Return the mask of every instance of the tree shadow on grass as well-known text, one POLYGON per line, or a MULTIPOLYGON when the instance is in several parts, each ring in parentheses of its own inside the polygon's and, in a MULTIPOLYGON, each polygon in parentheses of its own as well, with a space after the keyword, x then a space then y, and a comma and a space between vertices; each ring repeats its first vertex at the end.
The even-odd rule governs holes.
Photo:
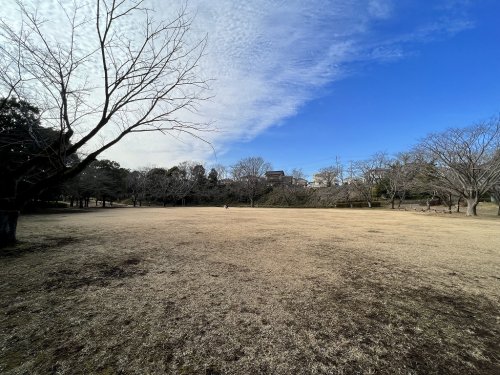
POLYGON ((15 258, 23 256, 27 254, 40 252, 44 252, 70 244, 74 243, 78 241, 76 238, 68 236, 69 237, 58 237, 46 238, 41 242, 19 241, 16 244, 0 249, 0 259, 5 258, 15 258))

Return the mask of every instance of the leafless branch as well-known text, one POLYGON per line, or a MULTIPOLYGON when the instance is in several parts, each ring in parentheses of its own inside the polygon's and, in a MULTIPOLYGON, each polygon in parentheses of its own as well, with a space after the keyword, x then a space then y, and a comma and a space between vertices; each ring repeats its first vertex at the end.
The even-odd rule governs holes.
POLYGON ((102 152, 120 141, 126 134, 157 131, 166 134, 181 132, 208 143, 200 132, 213 130, 211 124, 183 119, 186 113, 196 113, 198 104, 207 99, 208 81, 201 77, 199 64, 207 43, 206 37, 194 43, 188 42, 192 20, 188 17, 185 5, 172 20, 157 22, 142 1, 124 0, 96 0, 93 18, 82 17, 81 14, 89 4, 80 6, 75 2, 69 4, 60 0, 58 4, 62 11, 61 35, 55 35, 48 20, 41 19, 36 10, 32 10, 22 2, 18 2, 22 18, 19 29, 0 20, 0 95, 7 98, 14 95, 35 105, 43 110, 43 124, 58 130, 59 137, 11 173, 13 179, 19 179, 45 159, 58 165, 47 178, 35 183, 27 194, 58 179, 66 178, 79 172, 102 152), (65 168, 67 158, 81 151, 84 146, 90 149, 79 163, 65 168), (142 31, 133 35, 121 26, 132 17, 136 25, 142 25, 142 31), (106 140, 101 143, 96 141, 101 138, 106 140))

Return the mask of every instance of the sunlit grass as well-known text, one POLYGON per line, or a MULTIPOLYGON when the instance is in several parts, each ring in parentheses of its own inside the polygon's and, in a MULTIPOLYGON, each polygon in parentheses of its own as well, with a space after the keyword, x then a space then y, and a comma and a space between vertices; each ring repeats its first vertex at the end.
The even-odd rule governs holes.
POLYGON ((399 374, 499 374, 500 242, 500 220, 492 213, 477 219, 445 214, 380 210, 169 208, 103 209, 86 213, 22 216, 19 226, 19 246, 4 253, 0 260, 1 303, 0 372, 8 374, 37 373, 89 374, 144 373, 215 374, 352 374, 356 373, 399 374))

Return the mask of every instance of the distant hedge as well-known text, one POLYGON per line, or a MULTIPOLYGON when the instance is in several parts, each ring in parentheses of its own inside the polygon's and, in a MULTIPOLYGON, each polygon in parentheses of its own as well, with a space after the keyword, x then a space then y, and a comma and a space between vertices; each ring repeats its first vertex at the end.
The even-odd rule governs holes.
MULTIPOLYGON (((369 204, 365 201, 357 201, 355 202, 341 202, 337 203, 334 207, 339 208, 367 208, 369 204)), ((377 201, 376 202, 372 202, 372 208, 378 207, 382 206, 381 202, 377 201)))

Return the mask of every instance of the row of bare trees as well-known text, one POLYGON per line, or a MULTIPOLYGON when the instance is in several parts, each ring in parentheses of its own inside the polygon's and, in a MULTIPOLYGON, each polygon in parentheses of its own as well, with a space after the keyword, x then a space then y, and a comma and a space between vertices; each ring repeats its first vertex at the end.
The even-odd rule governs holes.
MULTIPOLYGON (((481 197, 491 196, 498 202, 500 186, 500 118, 494 118, 488 121, 464 128, 453 128, 440 133, 430 134, 408 152, 402 152, 392 159, 383 153, 379 153, 368 159, 350 163, 348 167, 339 164, 321 169, 317 175, 325 182, 325 186, 342 185, 352 185, 350 191, 365 200, 369 207, 374 198, 381 193, 390 201, 393 209, 397 199, 400 205, 410 193, 428 197, 428 201, 437 198, 451 209, 452 205, 464 202, 467 206, 467 216, 477 216, 477 206, 481 197)), ((344 193, 345 196, 349 199, 349 193, 344 193)))
MULTIPOLYGON (((144 168, 133 171, 124 171, 112 162, 106 161, 93 162, 78 178, 84 185, 82 189, 87 195, 92 192, 96 198, 111 197, 130 198, 135 206, 143 203, 180 204, 196 204, 247 203, 253 207, 258 200, 260 204, 287 206, 342 206, 353 207, 360 204, 370 207, 383 201, 389 202, 391 208, 399 207, 409 198, 425 201, 428 209, 436 201, 447 206, 450 213, 454 204, 459 209, 461 203, 467 207, 467 215, 473 216, 477 214, 477 205, 480 198, 494 197, 499 203, 500 179, 500 160, 498 148, 499 120, 494 120, 462 129, 451 129, 442 133, 429 135, 410 151, 400 153, 393 157, 383 153, 378 153, 369 158, 343 165, 338 158, 335 165, 323 168, 315 175, 323 181, 322 188, 310 189, 287 182, 271 188, 264 174, 273 167, 261 157, 243 158, 231 166, 216 165, 207 173, 202 163, 185 162, 171 168, 144 168), (111 184, 107 182, 110 176, 122 176, 122 182, 111 184), (91 190, 86 186, 95 186, 91 190)), ((299 168, 289 172, 296 180, 305 177, 299 168)))
POLYGON ((127 190, 134 206, 142 206, 143 202, 152 203, 161 203, 164 207, 168 204, 186 204, 186 199, 189 199, 189 203, 203 203, 216 200, 217 178, 217 173, 213 168, 207 175, 203 165, 190 162, 183 162, 178 165, 168 169, 159 167, 151 168, 144 168, 130 172, 126 179, 127 190))
MULTIPOLYGON (((143 186, 143 190, 134 188, 134 202, 148 196, 164 203, 174 203, 189 197, 189 203, 203 202, 207 203, 234 202, 245 202, 253 206, 258 199, 261 204, 320 206, 354 206, 362 202, 370 208, 376 201, 385 200, 394 208, 403 204, 408 197, 426 201, 428 208, 437 201, 447 206, 450 213, 454 204, 459 208, 461 203, 467 207, 467 215, 476 216, 479 199, 493 197, 499 202, 500 185, 499 118, 487 122, 460 129, 452 129, 426 137, 410 151, 400 153, 393 157, 380 152, 364 160, 360 160, 343 165, 338 158, 335 165, 323 168, 316 174, 322 179, 324 188, 310 189, 287 183, 271 188, 265 179, 265 173, 272 169, 271 164, 260 157, 250 157, 242 159, 230 167, 215 165, 206 177, 203 165, 185 163, 170 169, 157 168, 132 172, 129 177, 135 182, 129 186, 143 186)), ((298 178, 305 177, 299 168, 289 173, 298 178)))
POLYGON ((118 163, 108 160, 96 160, 75 177, 43 195, 44 199, 66 199, 71 202, 71 206, 78 205, 82 208, 89 207, 90 198, 101 203, 104 207, 107 202, 119 201, 131 203, 134 207, 155 204, 170 205, 201 204, 248 203, 253 206, 255 201, 269 190, 264 174, 270 168, 270 164, 259 157, 249 157, 241 160, 233 166, 227 167, 220 164, 214 165, 208 172, 202 164, 190 161, 186 161, 170 168, 162 167, 145 167, 134 170, 128 170, 120 167, 118 163))
POLYGON ((168 205, 203 204, 220 204, 232 202, 247 202, 253 206, 255 200, 268 188, 263 175, 269 168, 269 163, 264 162, 262 158, 255 157, 243 159, 233 166, 227 168, 221 165, 216 165, 207 172, 202 164, 186 161, 170 168, 158 167, 145 167, 130 171, 122 168, 118 163, 108 160, 97 160, 92 163, 78 175, 53 191, 52 195, 48 194, 47 197, 58 197, 63 196, 71 202, 71 207, 76 201, 81 208, 88 207, 91 198, 105 206, 106 201, 112 202, 118 200, 130 202, 134 207, 138 206, 156 204, 168 205))
POLYGON ((398 154, 394 159, 383 153, 377 153, 369 158, 352 162, 345 166, 337 161, 336 165, 323 168, 316 174, 322 181, 325 187, 337 188, 335 196, 348 203, 353 200, 360 200, 365 201, 368 207, 372 207, 373 201, 382 196, 390 202, 393 209, 397 198, 401 205, 410 191, 416 192, 418 188, 418 180, 423 164, 417 160, 415 154, 408 152, 398 154))

